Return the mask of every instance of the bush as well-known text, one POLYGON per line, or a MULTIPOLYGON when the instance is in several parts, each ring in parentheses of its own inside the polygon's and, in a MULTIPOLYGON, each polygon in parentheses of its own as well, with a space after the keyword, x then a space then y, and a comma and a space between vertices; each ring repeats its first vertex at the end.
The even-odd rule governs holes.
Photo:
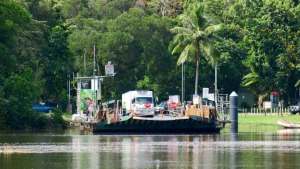
POLYGON ((49 122, 49 119, 43 114, 37 113, 36 112, 34 116, 33 120, 34 119, 32 124, 32 128, 37 129, 46 129, 49 122))
POLYGON ((57 108, 56 108, 52 111, 53 113, 53 120, 54 124, 58 125, 62 125, 63 128, 66 128, 67 126, 67 125, 62 116, 63 114, 61 110, 57 108))

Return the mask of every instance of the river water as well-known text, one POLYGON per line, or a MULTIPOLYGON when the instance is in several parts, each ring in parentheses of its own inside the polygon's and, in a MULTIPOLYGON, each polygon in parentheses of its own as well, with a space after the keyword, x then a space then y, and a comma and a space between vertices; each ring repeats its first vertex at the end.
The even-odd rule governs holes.
POLYGON ((36 169, 52 169, 61 168, 65 169, 72 168, 78 169, 101 168, 109 169, 113 168, 136 169, 152 169, 156 168, 185 169, 195 169, 202 168, 209 169, 220 168, 225 169, 246 168, 293 169, 300 168, 300 130, 279 130, 275 132, 264 133, 254 132, 240 133, 234 134, 229 132, 223 131, 217 134, 195 134, 191 135, 187 134, 177 135, 143 134, 137 135, 95 135, 76 129, 61 131, 33 132, 0 133, 0 169, 8 169, 12 168, 21 169, 27 169, 31 168, 36 169))

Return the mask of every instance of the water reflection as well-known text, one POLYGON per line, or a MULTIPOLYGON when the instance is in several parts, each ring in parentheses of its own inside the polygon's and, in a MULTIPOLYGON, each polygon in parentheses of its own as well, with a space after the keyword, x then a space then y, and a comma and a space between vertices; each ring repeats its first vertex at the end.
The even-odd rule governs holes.
POLYGON ((281 129, 283 130, 278 130, 276 135, 274 135, 278 137, 278 140, 300 140, 300 134, 299 136, 300 130, 300 129, 281 129))
POLYGON ((130 168, 134 169, 145 168, 228 168, 254 168, 259 166, 259 168, 279 168, 283 167, 288 168, 299 168, 300 152, 300 139, 299 130, 281 130, 275 133, 225 133, 208 135, 90 135, 85 135, 71 131, 64 133, 33 133, 11 134, 0 134, 0 168, 11 168, 8 166, 17 165, 15 161, 21 161, 20 168, 53 168, 53 164, 58 168, 100 168, 130 168))

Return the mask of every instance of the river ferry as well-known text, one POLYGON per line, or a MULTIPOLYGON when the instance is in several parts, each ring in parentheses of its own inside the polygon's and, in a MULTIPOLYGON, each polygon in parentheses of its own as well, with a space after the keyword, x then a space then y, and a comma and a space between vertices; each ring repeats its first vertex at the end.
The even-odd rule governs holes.
POLYGON ((77 83, 77 97, 76 101, 77 109, 77 113, 72 116, 72 123, 76 124, 82 124, 87 129, 100 133, 105 133, 109 132, 114 133, 120 132, 131 133, 135 132, 148 133, 196 133, 219 132, 222 126, 218 120, 218 116, 210 104, 196 104, 203 102, 193 97, 193 105, 187 104, 187 107, 179 105, 179 97, 169 97, 169 109, 166 114, 164 111, 157 113, 154 104, 153 92, 146 90, 133 90, 122 94, 122 100, 120 106, 118 101, 114 101, 113 109, 109 109, 107 105, 101 103, 101 79, 107 76, 95 76, 93 77, 76 77, 77 83))
POLYGON ((113 111, 106 111, 102 113, 98 117, 99 120, 89 123, 89 127, 93 132, 98 133, 216 133, 220 132, 222 126, 218 120, 218 116, 215 110, 207 106, 202 106, 197 108, 192 106, 184 112, 183 112, 181 108, 179 107, 172 109, 166 114, 162 112, 151 116, 138 116, 132 113, 126 114, 122 113, 116 113, 113 111))

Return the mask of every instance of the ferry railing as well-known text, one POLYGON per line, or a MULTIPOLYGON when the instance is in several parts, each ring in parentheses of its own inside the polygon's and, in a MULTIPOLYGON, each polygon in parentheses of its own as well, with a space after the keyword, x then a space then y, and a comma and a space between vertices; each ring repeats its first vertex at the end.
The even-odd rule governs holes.
POLYGON ((225 121, 229 119, 229 101, 223 101, 219 103, 218 102, 217 111, 219 116, 219 120, 223 120, 225 121))

